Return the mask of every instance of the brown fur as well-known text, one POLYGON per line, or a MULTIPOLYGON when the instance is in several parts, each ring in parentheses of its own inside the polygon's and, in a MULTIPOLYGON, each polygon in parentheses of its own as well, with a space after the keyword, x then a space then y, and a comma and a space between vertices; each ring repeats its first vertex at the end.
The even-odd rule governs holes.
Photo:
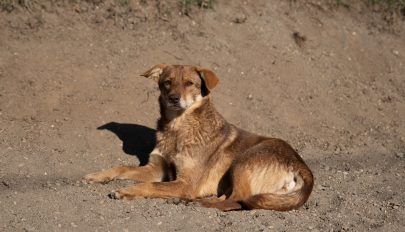
POLYGON ((131 187, 120 189, 114 192, 113 196, 118 199, 133 199, 137 197, 180 198, 200 202, 203 206, 217 208, 222 210, 253 209, 268 209, 284 211, 298 208, 306 202, 312 190, 313 184, 313 176, 311 171, 290 145, 279 139, 263 137, 242 130, 227 122, 215 109, 210 96, 210 91, 218 84, 218 79, 212 71, 194 66, 170 65, 159 64, 153 67, 142 75, 157 80, 161 93, 159 98, 161 117, 158 121, 157 142, 156 148, 151 152, 149 164, 142 167, 119 167, 96 173, 86 175, 83 180, 88 183, 103 183, 116 179, 129 179, 143 182, 131 187))

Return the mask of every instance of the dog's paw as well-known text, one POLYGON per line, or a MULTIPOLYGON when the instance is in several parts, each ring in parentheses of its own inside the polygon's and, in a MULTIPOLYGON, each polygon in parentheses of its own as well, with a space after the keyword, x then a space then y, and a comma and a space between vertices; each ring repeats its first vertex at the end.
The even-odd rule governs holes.
POLYGON ((93 184, 98 183, 105 184, 111 181, 111 178, 102 174, 103 173, 92 173, 87 175, 82 178, 82 183, 87 184, 93 184))
POLYGON ((126 200, 130 200, 134 199, 134 196, 129 193, 125 190, 125 188, 121 189, 119 189, 112 192, 108 195, 111 199, 115 199, 119 200, 123 199, 126 200))

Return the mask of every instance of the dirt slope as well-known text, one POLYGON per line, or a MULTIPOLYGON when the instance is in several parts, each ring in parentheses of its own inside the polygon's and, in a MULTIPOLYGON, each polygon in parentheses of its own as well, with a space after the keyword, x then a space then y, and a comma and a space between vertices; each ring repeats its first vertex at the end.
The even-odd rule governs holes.
POLYGON ((381 14, 367 12, 360 6, 331 8, 327 3, 258 0, 254 1, 217 1, 212 9, 178 6, 179 1, 114 1, 83 1, 79 4, 43 1, 42 6, 37 4, 17 6, 9 12, 0 11, 0 230, 5 231, 294 231, 361 231, 365 230, 404 231, 405 175, 405 22, 395 17, 387 22, 380 19, 381 14), (154 143, 153 137, 155 122, 158 117, 157 88, 153 82, 138 75, 154 64, 163 62, 201 65, 213 69, 222 80, 213 95, 217 108, 229 121, 245 129, 261 134, 285 139, 295 147, 313 170, 316 178, 315 188, 309 202, 302 209, 283 213, 259 210, 225 213, 192 205, 187 206, 174 200, 144 199, 133 201, 120 201, 109 199, 106 194, 131 182, 118 182, 106 185, 82 185, 79 181, 84 174, 119 165, 145 163, 154 143), (294 39, 293 32, 306 36, 297 43, 294 39))

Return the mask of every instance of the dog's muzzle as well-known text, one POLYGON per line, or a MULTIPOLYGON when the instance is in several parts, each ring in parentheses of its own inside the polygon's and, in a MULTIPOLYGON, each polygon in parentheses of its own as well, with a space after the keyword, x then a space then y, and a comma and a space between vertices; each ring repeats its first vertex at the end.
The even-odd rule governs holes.
POLYGON ((168 97, 169 103, 173 104, 174 105, 178 105, 180 101, 180 95, 176 94, 172 94, 174 95, 169 95, 168 97))

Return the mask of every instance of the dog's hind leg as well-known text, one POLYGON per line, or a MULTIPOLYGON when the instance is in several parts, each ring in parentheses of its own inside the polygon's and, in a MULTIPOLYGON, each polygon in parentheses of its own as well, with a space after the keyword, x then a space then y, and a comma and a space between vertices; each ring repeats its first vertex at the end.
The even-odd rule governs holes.
POLYGON ((89 174, 83 177, 82 181, 85 183, 91 183, 89 184, 98 183, 107 183, 113 180, 123 180, 125 179, 138 181, 143 182, 158 182, 168 178, 166 176, 170 175, 168 165, 165 160, 161 156, 151 154, 149 163, 145 166, 138 167, 128 166, 124 166, 112 168, 104 171, 89 174))
POLYGON ((223 211, 238 210, 242 209, 242 205, 241 205, 237 202, 229 198, 230 199, 214 198, 205 198, 203 199, 199 199, 194 201, 198 203, 202 206, 208 208, 216 208, 223 211))

